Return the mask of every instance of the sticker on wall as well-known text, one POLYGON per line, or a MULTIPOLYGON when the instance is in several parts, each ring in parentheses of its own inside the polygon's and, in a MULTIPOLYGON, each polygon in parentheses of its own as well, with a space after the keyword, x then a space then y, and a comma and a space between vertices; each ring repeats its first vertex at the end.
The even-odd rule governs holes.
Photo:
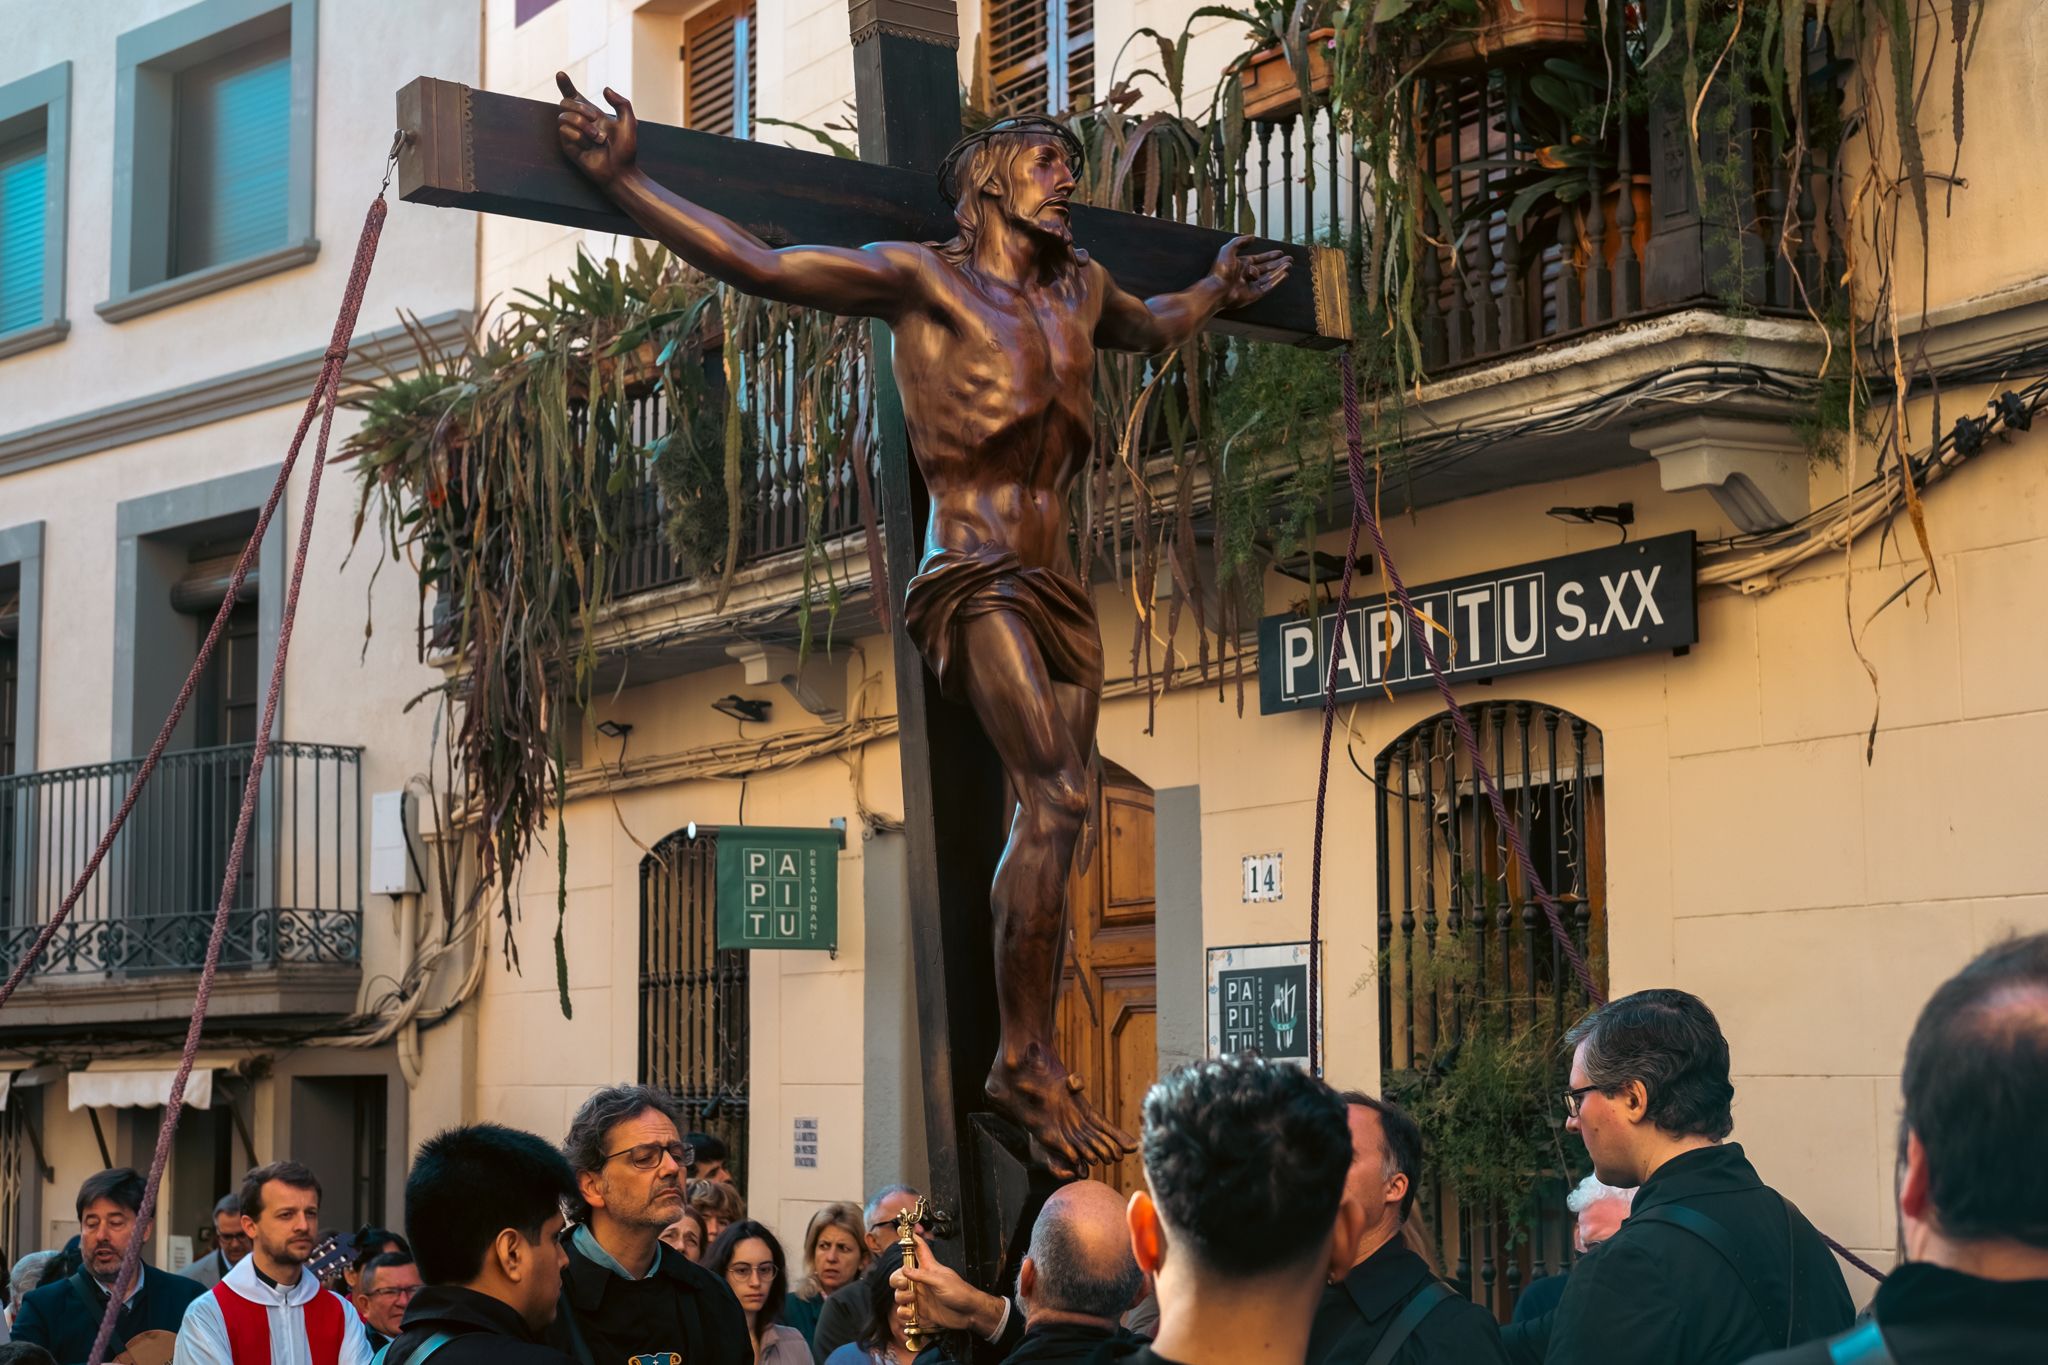
POLYGON ((1245 1051, 1308 1068, 1311 1056, 1308 1022, 1310 944, 1298 942, 1210 948, 1207 955, 1208 1055, 1214 1057, 1245 1051))
POLYGON ((800 1169, 815 1169, 818 1164, 819 1146, 818 1142, 819 1120, 815 1117, 799 1116, 794 1119, 793 1138, 793 1166, 800 1169))
POLYGON ((1280 901, 1283 897, 1282 855, 1278 852, 1246 855, 1242 860, 1243 878, 1243 904, 1280 901))

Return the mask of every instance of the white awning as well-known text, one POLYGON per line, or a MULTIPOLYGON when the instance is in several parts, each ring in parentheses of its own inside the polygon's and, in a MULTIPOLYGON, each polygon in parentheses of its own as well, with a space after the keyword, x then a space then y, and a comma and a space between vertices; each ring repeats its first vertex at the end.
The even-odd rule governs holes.
MULTIPOLYGON (((115 1107, 165 1107, 178 1070, 176 1059, 151 1058, 92 1061, 84 1070, 68 1074, 68 1108, 74 1111, 84 1108, 115 1107)), ((215 1071, 234 1067, 239 1057, 202 1053, 196 1059, 185 1090, 185 1104, 199 1109, 211 1107, 215 1071)))

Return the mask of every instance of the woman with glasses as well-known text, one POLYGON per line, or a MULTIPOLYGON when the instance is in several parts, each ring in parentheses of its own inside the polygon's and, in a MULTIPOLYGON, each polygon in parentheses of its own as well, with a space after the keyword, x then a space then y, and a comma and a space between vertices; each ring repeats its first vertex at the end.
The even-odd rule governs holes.
POLYGON ((705 1267, 725 1280, 745 1313, 754 1349, 756 1365, 811 1365, 810 1348, 798 1331, 777 1321, 786 1292, 786 1268, 780 1243, 765 1225, 751 1219, 734 1222, 717 1237, 706 1256, 705 1267))
POLYGON ((791 1287, 782 1311, 781 1322, 798 1330, 807 1342, 812 1344, 825 1298, 857 1277, 868 1258, 863 1236, 861 1208, 851 1203, 834 1203, 819 1209, 810 1220, 804 1243, 805 1278, 791 1287))

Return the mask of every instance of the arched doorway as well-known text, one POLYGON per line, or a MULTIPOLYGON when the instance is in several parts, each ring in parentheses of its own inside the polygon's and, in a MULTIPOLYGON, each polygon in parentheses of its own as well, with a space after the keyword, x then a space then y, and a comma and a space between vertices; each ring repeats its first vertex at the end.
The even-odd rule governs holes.
MULTIPOLYGON (((1056 1018, 1057 1040, 1063 1059, 1086 1081, 1086 1095, 1109 1120, 1133 1135, 1139 1131, 1143 1097, 1157 1077, 1157 998, 1154 803, 1152 789, 1128 771, 1106 761, 1091 829, 1070 883, 1066 940, 1056 1018)), ((1115 1167, 1090 1173, 1127 1193, 1142 1184, 1142 1166, 1134 1154, 1115 1167)))
MULTIPOLYGON (((1584 1156, 1565 1141, 1561 1095, 1567 1066, 1558 1041, 1588 1005, 1458 741, 1450 712, 1417 723, 1382 750, 1375 761, 1380 1033, 1383 1090, 1416 1113, 1432 1154, 1417 1205, 1442 1254, 1444 1274, 1505 1320, 1529 1280, 1565 1269, 1574 1258, 1564 1197, 1584 1156)), ((1603 748, 1598 728, 1562 710, 1530 701, 1492 701, 1462 708, 1542 882, 1556 901, 1573 940, 1604 990, 1608 915, 1605 884, 1603 748)))
POLYGON ((716 948, 716 833, 676 831, 659 842, 641 864, 640 897, 639 1081, 671 1093, 682 1109, 687 1130, 714 1135, 725 1142, 736 1179, 744 1182, 748 1140, 748 953, 716 948))

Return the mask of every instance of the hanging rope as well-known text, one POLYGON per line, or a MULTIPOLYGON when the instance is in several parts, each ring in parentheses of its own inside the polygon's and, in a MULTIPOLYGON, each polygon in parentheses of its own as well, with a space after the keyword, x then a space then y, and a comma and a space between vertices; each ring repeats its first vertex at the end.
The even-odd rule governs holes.
MULTIPOLYGON (((1342 639, 1361 527, 1366 528, 1407 628, 1417 642, 1462 747, 1527 886, 1541 907, 1556 947, 1589 1000, 1597 1006, 1607 1001, 1566 925, 1561 910, 1535 868, 1521 825, 1512 819, 1493 773, 1486 763, 1471 724, 1440 665, 1428 625, 1412 601, 1373 510, 1366 477, 1362 423, 1352 354, 1347 346, 1341 356, 1352 522, 1324 691, 1322 746, 1316 804, 1311 874, 1309 1024, 1313 1065, 1320 1071, 1321 1027, 1318 975, 1322 857, 1330 759, 1336 710, 1337 642, 1342 639)), ((1824 1243, 1847 1263, 1880 1282, 1885 1275, 1826 1234, 1819 1233, 1824 1243)))
MULTIPOLYGON (((158 735, 85 869, 0 991, 0 1007, 13 994, 71 910, 107 854, 153 772, 210 659, 292 473, 316 413, 320 426, 265 702, 179 1066, 171 1086, 136 1222, 138 1229, 150 1226, 200 1040, 239 879, 270 745, 311 538, 337 394, 388 206, 381 187, 367 214, 331 341, 285 460, 248 543, 237 562, 224 601, 158 735)), ((88 1365, 103 1365, 116 1320, 138 1278, 144 1238, 132 1238, 88 1357, 88 1365)))

